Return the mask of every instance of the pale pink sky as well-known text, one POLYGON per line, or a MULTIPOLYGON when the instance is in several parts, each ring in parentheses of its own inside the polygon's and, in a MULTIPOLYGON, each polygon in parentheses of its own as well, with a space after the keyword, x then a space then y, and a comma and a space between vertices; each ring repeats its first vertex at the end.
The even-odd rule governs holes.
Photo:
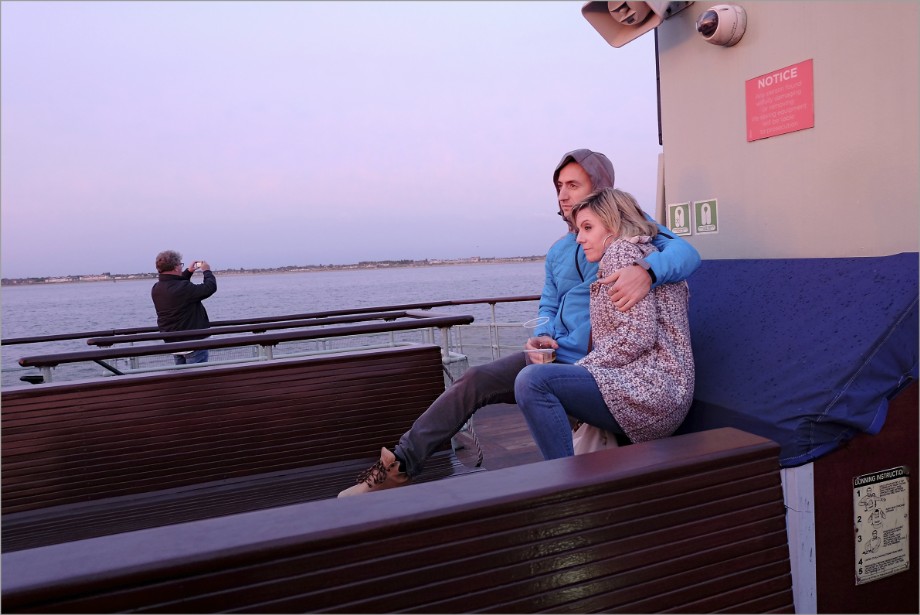
POLYGON ((539 255, 565 230, 555 211, 551 172, 563 152, 583 146, 605 152, 615 164, 618 186, 633 193, 650 211, 654 204, 658 153, 653 34, 648 34, 620 49, 611 48, 580 15, 581 2, 243 2, 61 2, 4 0, 0 6, 0 123, 0 246, 3 277, 152 271, 156 252, 175 248, 189 260, 207 259, 215 269, 404 259, 539 255))

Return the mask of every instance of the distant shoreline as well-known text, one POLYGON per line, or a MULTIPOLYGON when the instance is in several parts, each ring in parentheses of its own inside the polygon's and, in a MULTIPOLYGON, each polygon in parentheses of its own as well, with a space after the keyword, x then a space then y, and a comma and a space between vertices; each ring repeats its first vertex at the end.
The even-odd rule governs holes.
MULTIPOLYGON (((545 260, 545 255, 535 256, 499 258, 472 257, 464 259, 387 260, 383 261, 363 261, 355 264, 337 265, 319 265, 289 266, 274 268, 232 269, 214 270, 215 275, 248 275, 282 273, 292 273, 393 268, 423 267, 480 264, 502 264, 522 262, 537 262, 545 260)), ((20 278, 0 278, 0 286, 15 286, 45 284, 56 284, 137 280, 141 279, 156 280, 157 273, 151 272, 128 274, 113 274, 107 273, 93 274, 20 278)))

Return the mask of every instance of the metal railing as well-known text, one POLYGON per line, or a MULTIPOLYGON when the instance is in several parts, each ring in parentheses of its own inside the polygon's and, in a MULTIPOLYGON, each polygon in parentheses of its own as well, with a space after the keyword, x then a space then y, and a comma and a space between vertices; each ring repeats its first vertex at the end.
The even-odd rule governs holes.
POLYGON ((1 342, 5 346, 85 339, 88 345, 100 347, 94 350, 24 356, 18 360, 19 366, 40 369, 40 375, 25 376, 20 379, 34 383, 47 383, 53 380, 52 370, 59 365, 90 362, 100 365, 110 374, 194 367, 173 365, 166 362, 172 354, 202 349, 238 353, 223 360, 213 360, 209 363, 272 360, 282 347, 285 356, 337 352, 422 342, 439 344, 446 364, 452 353, 463 355, 472 354, 470 365, 502 357, 502 351, 518 351, 522 344, 520 323, 499 323, 495 305, 505 303, 536 302, 540 296, 516 296, 428 302, 232 320, 215 321, 209 329, 163 333, 152 327, 102 330, 6 339, 1 342), (422 311, 446 306, 471 306, 476 304, 489 306, 490 323, 473 324, 474 317, 469 315, 448 315, 422 311), (464 341, 463 330, 489 336, 487 341, 477 342, 472 334, 464 341), (506 335, 510 344, 503 347, 501 330, 516 329, 517 335, 506 335), (153 362, 143 365, 140 358, 150 358, 153 362), (440 341, 435 341, 435 329, 440 330, 440 341), (452 327, 457 335, 449 335, 452 327))

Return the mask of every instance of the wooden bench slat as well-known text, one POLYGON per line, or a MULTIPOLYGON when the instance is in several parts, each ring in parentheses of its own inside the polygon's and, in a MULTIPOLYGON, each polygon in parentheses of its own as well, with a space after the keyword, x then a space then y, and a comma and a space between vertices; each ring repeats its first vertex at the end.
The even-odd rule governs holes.
MULTIPOLYGON (((341 605, 342 610, 354 609, 359 612, 409 609, 408 600, 415 610, 434 612, 472 612, 487 604, 500 612, 516 612, 519 606, 511 608, 504 602, 513 598, 533 600, 542 593, 557 599, 556 592, 563 591, 568 577, 578 578, 580 586, 593 578, 617 576, 618 583, 632 585, 641 582, 643 571, 662 579, 676 553, 665 547, 646 555, 648 544, 659 545, 672 541, 681 542, 679 531, 663 530, 632 540, 625 540, 600 531, 592 532, 593 536, 573 536, 571 540, 560 541, 568 550, 546 550, 546 537, 525 536, 513 544, 532 544, 539 549, 507 549, 503 551, 485 551, 485 542, 481 547, 484 552, 474 560, 461 558, 470 545, 455 545, 455 551, 462 556, 455 559, 445 558, 435 566, 395 559, 386 566, 391 573, 361 585, 349 584, 348 592, 353 601, 341 605), (441 596, 453 596, 449 601, 421 602, 407 591, 412 588, 441 596), (651 562, 644 570, 634 559, 645 556, 651 562), (411 566, 414 572, 394 573, 411 566), (475 593, 471 588, 486 588, 475 593), (398 597, 387 592, 399 592, 398 597)), ((740 534, 738 527, 716 527, 702 536, 714 546, 733 545, 740 534)), ((336 600, 335 595, 320 587, 313 595, 299 594, 297 599, 323 609, 332 607, 320 600, 336 600)), ((749 528, 773 529, 779 545, 786 544, 782 529, 775 521, 771 524, 751 524, 749 528)), ((555 608, 532 604, 524 612, 555 608)), ((265 604, 258 606, 270 611, 282 605, 265 604)), ((346 576, 358 574, 357 570, 341 569, 346 576)), ((694 551, 698 550, 701 537, 696 537, 694 551)), ((499 537, 491 535, 492 542, 499 542, 499 537)), ((507 544, 503 537, 499 544, 507 544)), ((777 544, 775 537, 769 544, 777 544)))
MULTIPOLYGON (((492 589, 474 594, 458 592, 454 599, 412 607, 411 612, 473 612, 483 608, 498 612, 661 612, 663 607, 637 606, 641 600, 653 600, 660 595, 663 585, 672 589, 663 609, 694 600, 696 589, 703 583, 729 584, 726 578, 737 570, 755 570, 760 566, 783 566, 782 554, 777 548, 756 550, 758 546, 746 544, 747 550, 742 555, 713 563, 704 556, 694 554, 688 557, 673 558, 662 552, 653 564, 644 567, 630 566, 628 553, 606 558, 604 544, 580 556, 595 555, 593 560, 568 567, 565 575, 557 575, 550 565, 559 565, 558 561, 548 560, 540 563, 539 569, 528 579, 525 567, 520 565, 514 576, 508 570, 508 578, 496 578, 492 589)), ((359 609, 373 611, 377 605, 362 603, 359 609)), ((762 569, 755 578, 764 578, 762 569)), ((788 575, 788 563, 785 570, 788 575)))
MULTIPOLYGON (((315 397, 317 402, 347 407, 341 400, 345 398, 368 402, 382 394, 392 400, 406 394, 416 394, 429 386, 436 386, 443 390, 443 380, 439 372, 431 372, 430 368, 425 378, 420 377, 401 379, 401 384, 395 385, 386 377, 356 381, 344 379, 328 381, 313 376, 310 380, 302 380, 272 395, 254 394, 255 390, 274 383, 265 381, 265 376, 254 380, 235 381, 234 386, 222 386, 217 382, 211 382, 196 389, 195 394, 187 397, 173 391, 141 393, 127 389, 128 382, 124 382, 121 396, 99 397, 94 404, 78 406, 48 395, 26 407, 28 411, 16 414, 17 407, 7 407, 9 403, 4 399, 3 427, 23 430, 27 427, 48 427, 48 421, 69 421, 73 423, 95 422, 104 425, 110 419, 133 414, 132 409, 140 406, 152 412, 159 410, 167 413, 177 406, 195 408, 201 411, 212 411, 221 407, 221 400, 209 397, 213 392, 223 397, 232 397, 251 406, 298 405, 315 397)), ((352 373, 352 379, 360 376, 352 373)))

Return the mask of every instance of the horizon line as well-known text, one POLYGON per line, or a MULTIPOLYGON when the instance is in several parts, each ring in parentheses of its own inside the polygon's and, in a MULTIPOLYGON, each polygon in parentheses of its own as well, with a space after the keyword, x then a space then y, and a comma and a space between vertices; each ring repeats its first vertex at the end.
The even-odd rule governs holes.
MULTIPOLYGON (((213 270, 215 274, 224 274, 319 271, 326 270, 390 267, 437 266, 511 261, 516 262, 544 260, 545 255, 539 255, 504 257, 468 257, 449 259, 436 258, 422 259, 390 259, 343 264, 295 265, 287 265, 276 267, 230 268, 213 270)), ((160 274, 153 272, 118 273, 105 272, 101 273, 34 276, 12 278, 0 277, 0 285, 82 282, 115 280, 120 279, 136 279, 155 278, 160 274)))

